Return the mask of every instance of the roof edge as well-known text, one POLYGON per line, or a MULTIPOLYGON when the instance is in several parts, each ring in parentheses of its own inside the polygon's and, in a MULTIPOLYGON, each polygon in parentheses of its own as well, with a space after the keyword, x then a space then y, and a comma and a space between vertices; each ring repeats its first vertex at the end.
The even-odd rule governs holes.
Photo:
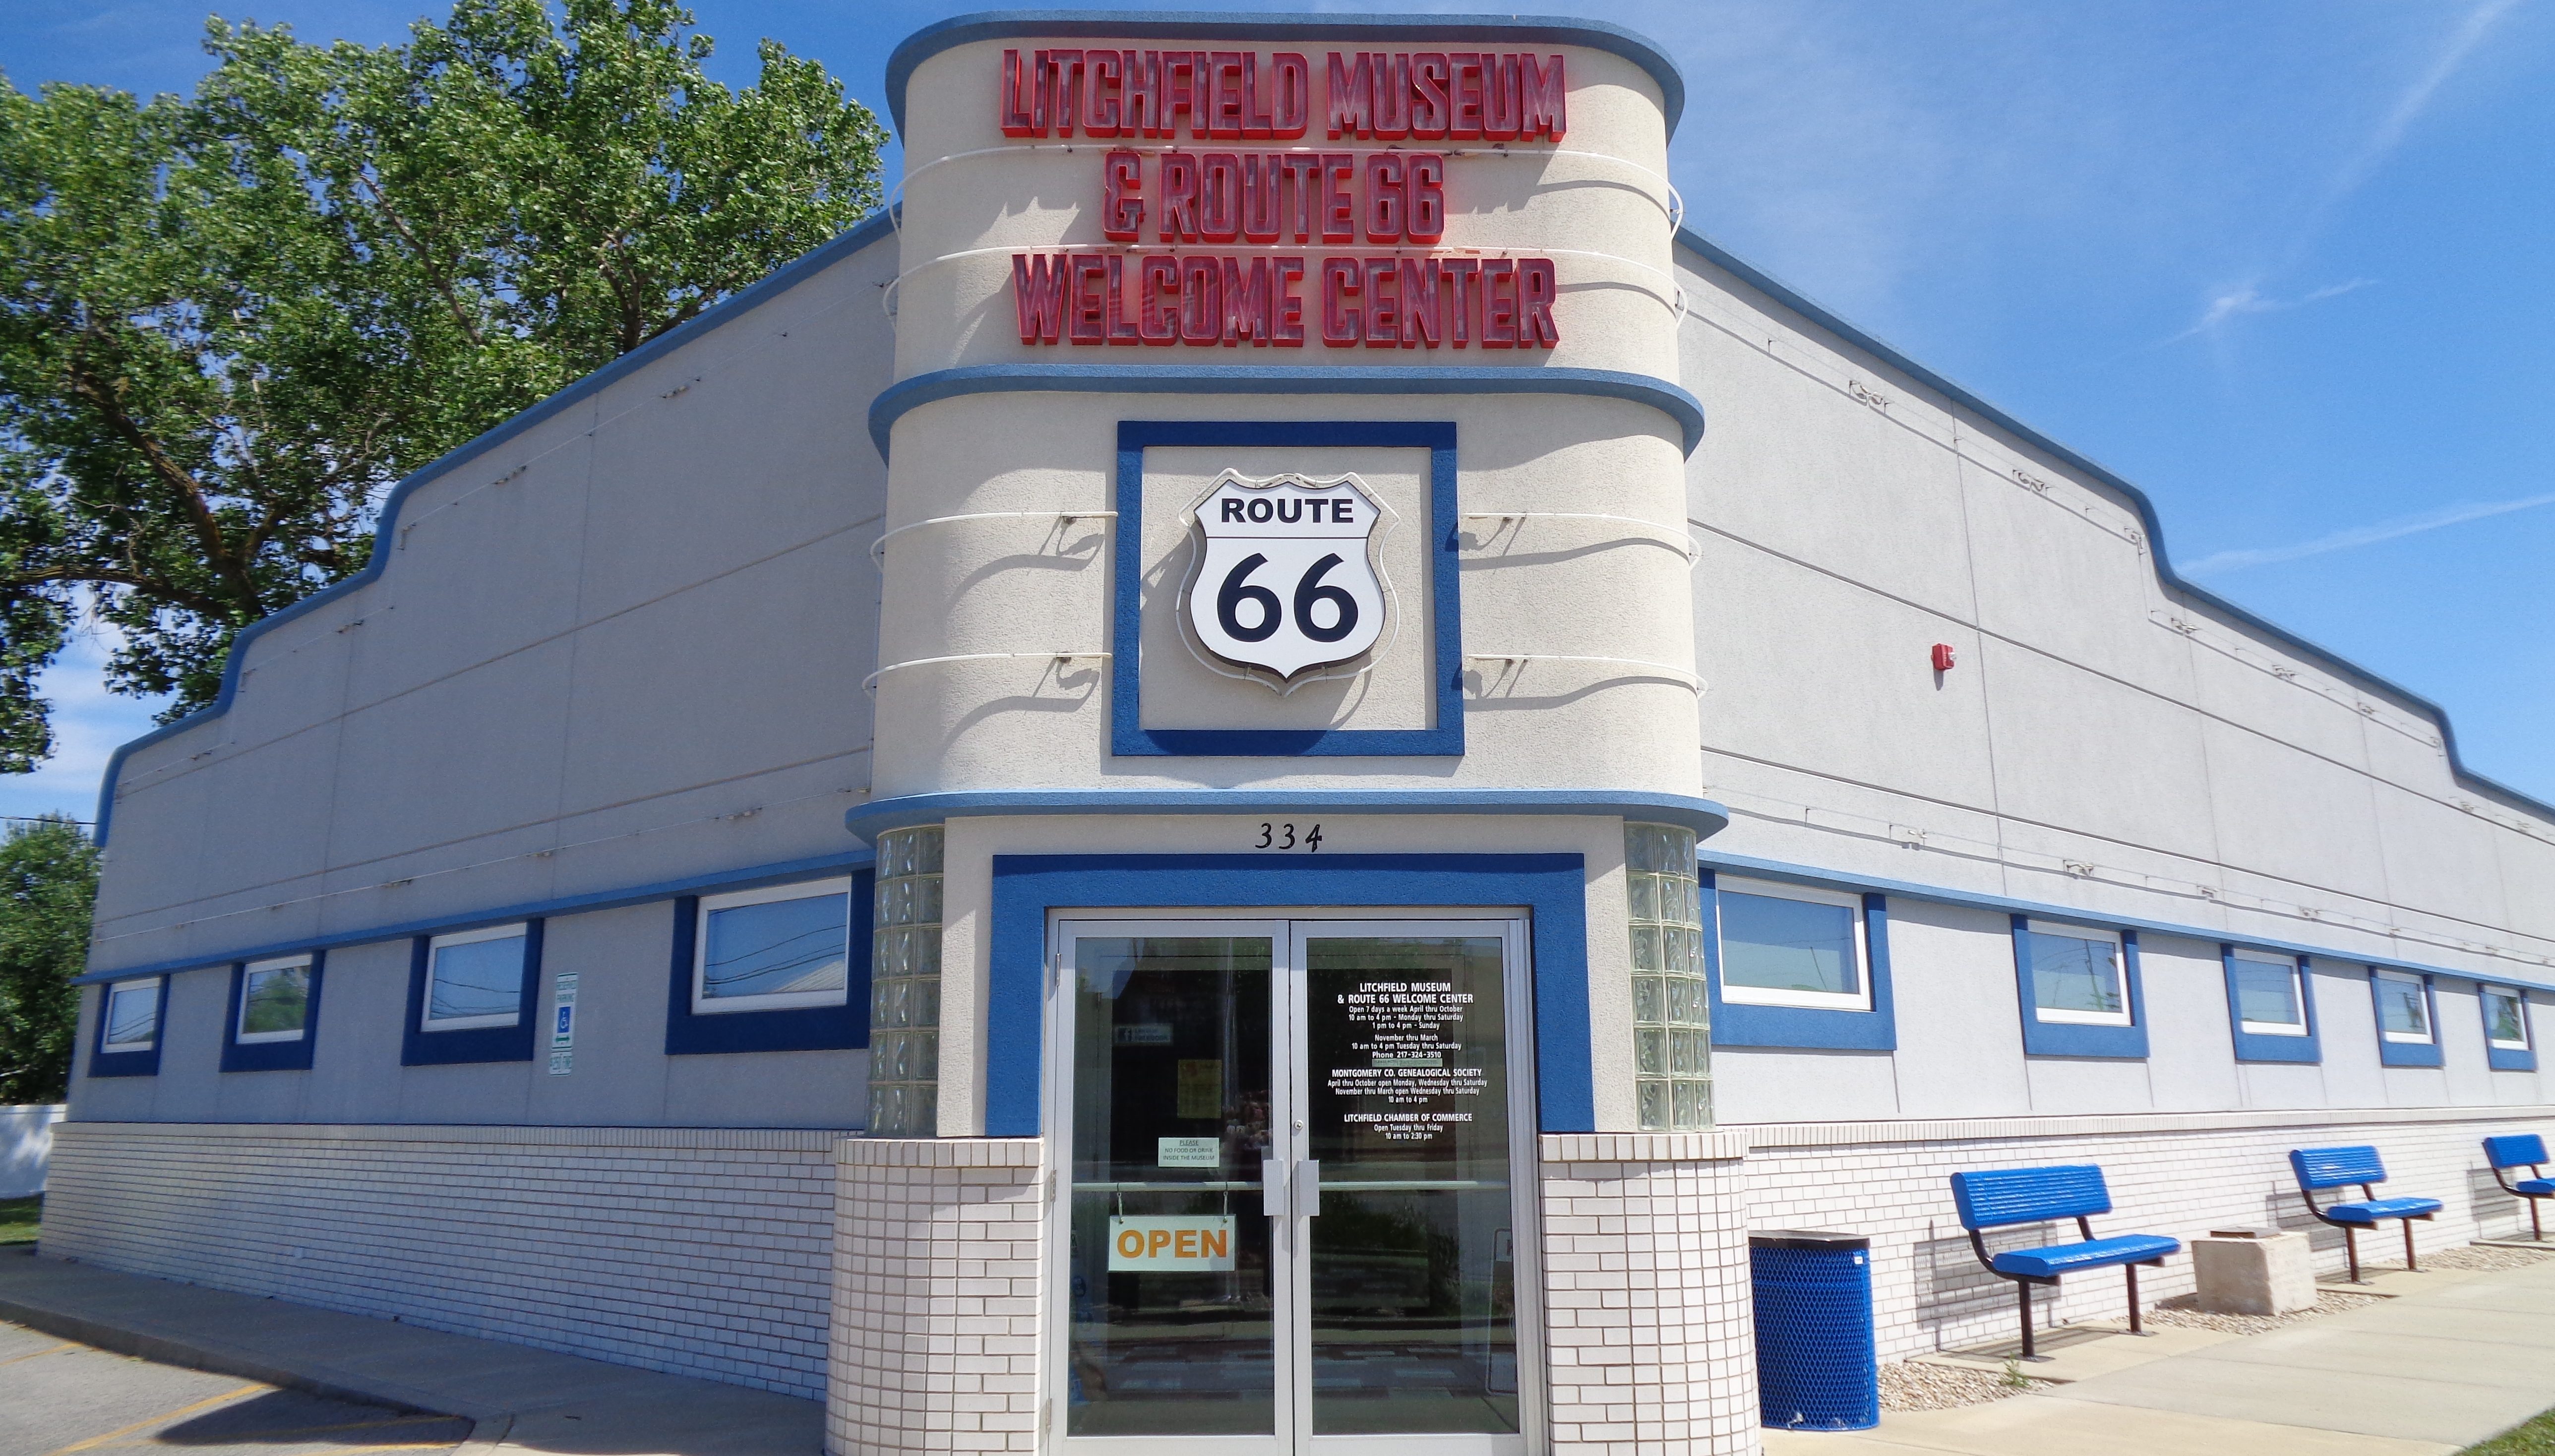
POLYGON ((900 139, 906 134, 906 90, 913 70, 930 58, 961 45, 1013 36, 1103 37, 1139 39, 1187 37, 1247 39, 1355 34, 1378 40, 1427 40, 1463 29, 1527 42, 1573 45, 1619 56, 1643 69, 1660 87, 1666 133, 1672 137, 1682 110, 1685 88, 1681 72, 1662 47, 1635 31, 1603 21, 1551 16, 1393 13, 1373 15, 1299 13, 1265 15, 1185 11, 1010 10, 963 14, 914 31, 892 52, 886 70, 889 110, 900 139))
POLYGON ((2469 769, 2462 760, 2450 716, 2440 705, 2181 576, 2171 566, 2157 510, 2144 492, 2125 478, 2027 425, 1997 405, 1922 365, 1794 289, 1742 260, 1690 228, 1679 227, 1674 242, 1845 341, 1950 400, 1952 404, 2127 498, 2137 512, 2149 540, 2157 577, 2167 588, 2423 715, 2438 727, 2454 784, 2555 824, 2555 806, 2469 769))
POLYGON ((212 704, 115 748, 102 773, 92 841, 102 847, 109 839, 117 781, 129 755, 226 715, 236 698, 246 648, 266 633, 373 582, 386 569, 401 508, 415 490, 780 295, 832 264, 893 233, 892 210, 882 208, 839 235, 674 328, 625 354, 403 477, 385 498, 377 521, 372 550, 363 569, 243 628, 228 648, 220 686, 212 704))

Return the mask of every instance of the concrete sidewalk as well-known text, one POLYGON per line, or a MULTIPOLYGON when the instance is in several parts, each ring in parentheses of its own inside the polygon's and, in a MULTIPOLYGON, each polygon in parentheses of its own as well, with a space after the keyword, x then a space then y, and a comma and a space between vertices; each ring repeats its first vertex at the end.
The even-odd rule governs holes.
POLYGON ((43 1259, 16 1248, 0 1250, 0 1317, 59 1337, 160 1363, 231 1375, 312 1395, 466 1417, 475 1424, 461 1456, 491 1456, 497 1452, 545 1452, 570 1456, 817 1456, 822 1447, 822 1407, 809 1400, 382 1320, 43 1259))
POLYGON ((1886 1414, 1875 1430, 1847 1433, 1764 1432, 1768 1456, 1914 1456, 1918 1453, 1959 1453, 1963 1456, 2037 1456, 2057 1450, 2076 1456, 2446 1456, 2555 1407, 2555 1260, 2520 1270, 2466 1274, 2406 1292, 2366 1308, 2258 1335, 2221 1340, 2083 1378, 2044 1392, 1952 1410, 1886 1414))

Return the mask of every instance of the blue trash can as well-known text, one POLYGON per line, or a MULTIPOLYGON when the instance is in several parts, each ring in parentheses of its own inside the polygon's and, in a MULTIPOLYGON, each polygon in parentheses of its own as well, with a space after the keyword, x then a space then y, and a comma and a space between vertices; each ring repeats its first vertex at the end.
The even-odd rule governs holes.
POLYGON ((1869 1237, 1842 1233, 1784 1230, 1750 1235, 1762 1424, 1769 1427, 1829 1430, 1865 1429, 1879 1424, 1879 1392, 1869 1237))

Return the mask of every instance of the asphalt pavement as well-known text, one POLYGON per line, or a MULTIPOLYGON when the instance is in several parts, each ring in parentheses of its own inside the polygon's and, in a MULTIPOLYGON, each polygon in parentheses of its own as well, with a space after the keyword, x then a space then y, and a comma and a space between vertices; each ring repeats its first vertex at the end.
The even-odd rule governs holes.
POLYGON ((387 1452, 449 1453, 471 1434, 472 1421, 320 1396, 232 1376, 178 1367, 113 1353, 15 1324, 0 1323, 0 1456, 119 1456, 142 1451, 206 1456, 364 1456, 387 1452))

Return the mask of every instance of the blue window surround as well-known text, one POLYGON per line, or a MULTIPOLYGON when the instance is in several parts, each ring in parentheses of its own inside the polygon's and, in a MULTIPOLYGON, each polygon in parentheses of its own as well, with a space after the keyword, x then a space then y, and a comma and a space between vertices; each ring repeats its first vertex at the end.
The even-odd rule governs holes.
MULTIPOLYGON (((91 1078, 157 1075, 159 1069, 160 1051, 168 1032, 167 1015, 171 978, 163 974, 159 980, 154 1041, 147 1050, 111 1052, 105 1049, 107 1011, 113 983, 102 985, 87 1074, 91 1078)), ((145 979, 126 975, 125 981, 145 979)))
POLYGON ((414 937, 401 1064, 410 1066, 532 1060, 541 1006, 540 985, 545 921, 537 917, 526 922, 523 968, 517 1022, 513 1027, 490 1027, 427 1031, 422 1028, 433 936, 414 937))
POLYGON ((1326 856, 1211 855, 994 856, 993 861, 985 1133, 995 1138, 1039 1136, 1050 910, 1433 906, 1524 907, 1529 915, 1537 1122, 1544 1133, 1594 1131, 1595 1115, 1589 1029, 1585 864, 1577 854, 1330 855, 1326 856))
MULTIPOLYGON (((2419 975, 2425 1003, 2426 1022, 2432 1038, 2424 1043, 2390 1041, 2386 1036, 2381 1020, 2376 1025, 2381 1065, 2391 1067, 2441 1067, 2444 1062, 2434 977, 2427 973, 2395 971, 2400 975, 2419 975)), ((2371 966, 2369 973, 2372 1015, 2377 1016, 2379 972, 2395 968, 2371 966)))
POLYGON ((1119 756, 1460 756, 1464 750, 1455 426, 1450 423, 1393 422, 1124 422, 1119 425, 1111 675, 1112 753, 1119 756), (1430 452, 1429 520, 1424 526, 1433 629, 1430 664, 1435 723, 1422 729, 1147 729, 1142 725, 1141 645, 1145 449, 1156 446, 1254 446, 1416 448, 1430 452))
POLYGON ((665 1050, 668 1055, 863 1048, 869 1044, 869 1005, 871 990, 874 870, 863 868, 849 872, 846 1002, 841 1006, 696 1014, 692 1009, 694 955, 700 919, 698 895, 672 901, 673 924, 665 1050))
POLYGON ((2238 944, 2221 942, 2221 952, 2236 1060, 2240 1062, 2320 1064, 2320 1036, 2316 1016, 2310 956, 2294 955, 2307 1034, 2300 1036, 2258 1034, 2244 1031, 2236 972, 2238 944))
POLYGON ((1717 877, 1711 869, 1700 871, 1710 1002, 1712 1045, 1887 1051, 1895 1050, 1894 1008, 1888 957, 1886 896, 1875 893, 1862 894, 1866 959, 1872 1006, 1864 1011, 1783 1007, 1728 1002, 1723 997, 1717 877))
MULTIPOLYGON (((2148 1055, 2139 955, 2135 930, 2122 927, 2123 965, 2131 1024, 2126 1027, 2100 1026, 2042 1022, 2037 1018, 2029 950, 2029 916, 2017 912, 2010 916, 2019 1008, 2025 1055, 2143 1060, 2148 1055)), ((2080 921, 2087 928, 2111 928, 2080 921)))
POLYGON ((2477 985, 2477 997, 2480 1016, 2486 1017, 2486 1042, 2489 1066, 2491 1070, 2533 1072, 2537 1067, 2531 1010, 2526 990, 2503 983, 2479 981, 2477 985), (2523 1035, 2530 1044, 2521 1048, 2496 1047, 2491 1041, 2490 1012, 2483 995, 2487 987, 2508 992, 2520 998, 2523 1035))
POLYGON ((235 962, 232 968, 223 1029, 220 1068, 223 1073, 278 1070, 308 1070, 311 1066, 321 1015, 325 951, 310 951, 310 979, 303 1034, 296 1040, 242 1043, 236 1039, 248 961, 235 962))

